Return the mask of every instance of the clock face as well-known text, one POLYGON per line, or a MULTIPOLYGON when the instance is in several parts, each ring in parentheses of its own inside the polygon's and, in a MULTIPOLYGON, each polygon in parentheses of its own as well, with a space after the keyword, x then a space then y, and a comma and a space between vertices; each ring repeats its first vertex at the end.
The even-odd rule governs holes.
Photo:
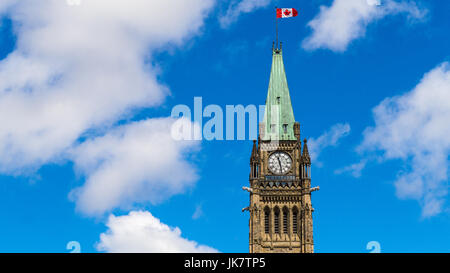
POLYGON ((275 174, 278 175, 286 174, 291 169, 292 165, 292 160, 290 156, 287 153, 283 152, 274 152, 274 153, 270 155, 268 160, 269 168, 270 171, 275 174))

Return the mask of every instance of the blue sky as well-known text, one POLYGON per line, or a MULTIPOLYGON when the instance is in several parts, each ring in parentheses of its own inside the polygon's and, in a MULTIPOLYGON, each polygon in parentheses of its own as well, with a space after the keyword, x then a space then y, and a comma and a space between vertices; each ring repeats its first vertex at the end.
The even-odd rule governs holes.
MULTIPOLYGON (((180 17, 158 19, 159 27, 138 20, 149 16, 131 8, 130 17, 120 15, 121 7, 109 7, 96 19, 91 19, 88 10, 99 8, 82 2, 79 6, 49 5, 55 13, 47 17, 30 2, 0 7, 3 18, 0 30, 0 82, 0 106, 17 103, 0 114, 9 116, 0 122, 0 192, 0 252, 69 252, 65 245, 70 241, 79 241, 83 252, 135 250, 122 242, 128 238, 119 230, 146 235, 142 230, 132 230, 141 223, 164 227, 176 251, 217 250, 223 252, 248 252, 248 213, 240 213, 248 204, 248 194, 240 189, 248 184, 251 141, 204 141, 200 143, 178 144, 162 142, 171 152, 151 146, 146 150, 146 135, 153 141, 166 128, 165 121, 175 105, 184 104, 193 107, 194 97, 203 97, 203 105, 265 104, 271 61, 271 48, 274 37, 274 6, 295 7, 300 11, 298 18, 280 20, 280 37, 295 116, 302 126, 301 134, 315 144, 315 158, 312 167, 312 184, 322 188, 313 194, 315 247, 317 252, 370 252, 365 248, 369 241, 379 241, 382 252, 448 252, 450 248, 450 222, 447 198, 450 145, 448 120, 450 109, 444 98, 450 98, 450 73, 445 65, 450 59, 449 13, 450 4, 445 1, 382 1, 381 6, 373 6, 366 3, 347 4, 340 0, 293 1, 209 1, 193 0, 194 11, 185 12, 180 7, 180 17), (45 94, 63 94, 55 97, 79 105, 71 113, 65 113, 68 107, 58 108, 65 121, 42 114, 38 106, 36 112, 21 110, 24 105, 39 105, 56 98, 45 94), (62 20, 57 11, 68 13, 67 22, 77 24, 66 39, 72 42, 69 46, 56 36, 60 30, 52 25, 62 20), (99 34, 92 29, 120 29, 125 36, 116 37, 114 31, 103 40, 75 39, 99 34), (126 163, 131 167, 116 180, 120 194, 111 190, 106 178, 118 176, 113 167, 119 168, 126 163), (142 146, 147 156, 127 151, 142 146), (33 13, 33 19, 20 18, 19 11, 33 13), (36 41, 37 34, 51 39, 46 43, 36 41), (99 64, 99 71, 89 62, 80 62, 81 57, 99 64), (82 18, 96 27, 86 28, 78 18, 82 18), (336 123, 347 126, 345 132, 336 131, 336 123), (10 101, 7 97, 15 92, 22 95, 10 101), (76 95, 83 89, 89 90, 84 97, 76 95), (24 94, 30 95, 32 104, 21 103, 28 98, 24 94), (122 45, 116 45, 124 37, 131 37, 122 45), (351 169, 352 164, 361 164, 359 170, 351 169), (112 84, 102 82, 119 77, 112 84), (389 98, 392 105, 381 104, 389 98), (105 48, 103 42, 115 44, 105 48), (95 20, 113 23, 103 25, 95 20), (51 72, 41 76, 40 70, 51 72)), ((145 237, 147 245, 137 250, 163 251, 155 232, 145 237)), ((158 1, 153 4, 139 4, 132 1, 131 6, 146 5, 150 13, 160 7, 158 1)), ((173 5, 183 6, 183 1, 174 1, 173 5)))

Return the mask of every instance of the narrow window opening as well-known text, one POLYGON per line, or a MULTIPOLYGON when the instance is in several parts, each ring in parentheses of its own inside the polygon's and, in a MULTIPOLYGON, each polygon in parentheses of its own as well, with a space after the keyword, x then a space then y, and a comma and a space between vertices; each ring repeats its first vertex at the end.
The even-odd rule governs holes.
POLYGON ((269 234, 270 230, 270 212, 268 208, 266 208, 265 211, 265 215, 264 219, 265 225, 265 233, 268 234, 269 234))
POLYGON ((292 223, 293 229, 293 233, 296 234, 298 233, 298 212, 295 208, 293 212, 292 223))
POLYGON ((284 210, 283 208, 283 233, 286 234, 288 233, 288 211, 286 207, 284 210))
POLYGON ((280 213, 279 209, 276 209, 274 215, 274 232, 277 234, 281 233, 280 232, 280 213))

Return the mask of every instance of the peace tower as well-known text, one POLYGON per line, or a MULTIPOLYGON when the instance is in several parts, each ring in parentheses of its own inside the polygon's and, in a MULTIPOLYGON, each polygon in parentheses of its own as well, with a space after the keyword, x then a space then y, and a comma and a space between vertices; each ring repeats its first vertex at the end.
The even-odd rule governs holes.
POLYGON ((272 66, 263 122, 259 126, 258 142, 254 141, 250 159, 250 187, 244 187, 250 194, 250 205, 245 209, 250 212, 249 227, 249 253, 314 253, 313 228, 313 221, 312 214, 314 210, 311 203, 311 193, 320 187, 311 188, 311 162, 306 139, 302 143, 300 133, 300 124, 295 121, 283 60, 282 47, 272 48, 272 66))

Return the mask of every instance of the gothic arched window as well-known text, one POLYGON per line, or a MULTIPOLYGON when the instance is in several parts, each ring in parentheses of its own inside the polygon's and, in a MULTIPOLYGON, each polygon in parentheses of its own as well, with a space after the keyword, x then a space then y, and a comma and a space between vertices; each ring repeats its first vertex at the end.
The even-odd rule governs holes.
POLYGON ((283 210, 283 232, 284 234, 288 234, 289 230, 289 225, 288 221, 289 217, 289 211, 287 207, 284 207, 283 210))
POLYGON ((278 234, 280 233, 280 211, 278 207, 275 207, 274 212, 274 232, 278 234))
POLYGON ((269 234, 270 232, 270 209, 267 207, 265 207, 264 212, 264 229, 266 234, 269 234))

